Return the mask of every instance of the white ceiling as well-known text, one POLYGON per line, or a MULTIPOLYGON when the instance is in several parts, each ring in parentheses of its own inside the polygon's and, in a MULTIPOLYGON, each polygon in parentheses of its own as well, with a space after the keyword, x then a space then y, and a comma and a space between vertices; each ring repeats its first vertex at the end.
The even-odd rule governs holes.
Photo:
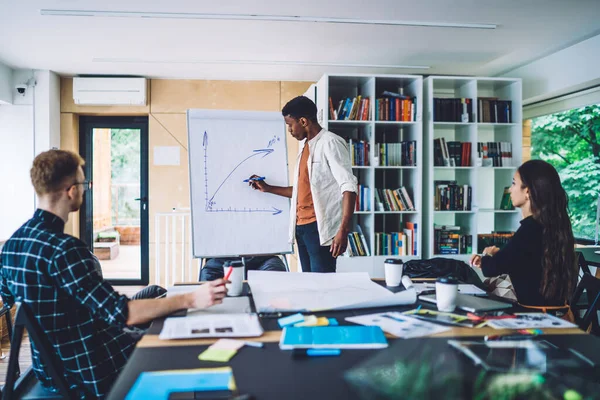
POLYGON ((178 0, 165 1, 137 0, 0 0, 0 61, 14 68, 48 69, 63 75, 96 74, 139 75, 149 77, 211 79, 316 80, 324 73, 365 73, 495 75, 506 72, 600 33, 600 0, 336 0, 264 0, 256 2, 245 0, 194 1, 178 0), (168 19, 42 16, 41 9, 237 14, 258 14, 386 20, 498 24, 496 30, 301 22, 238 21, 188 19, 168 19), (419 69, 290 65, 263 65, 223 62, 247 60, 273 62, 302 62, 340 64, 417 65, 431 66, 427 70, 419 69))

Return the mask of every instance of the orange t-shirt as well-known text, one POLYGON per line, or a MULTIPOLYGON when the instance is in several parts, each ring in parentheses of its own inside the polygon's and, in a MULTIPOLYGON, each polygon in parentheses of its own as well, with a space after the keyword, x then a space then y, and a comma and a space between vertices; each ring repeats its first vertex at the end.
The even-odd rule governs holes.
POLYGON ((311 190, 307 163, 309 155, 309 147, 307 142, 305 144, 300 161, 298 181, 298 188, 296 222, 297 225, 305 225, 316 221, 316 217, 311 190))

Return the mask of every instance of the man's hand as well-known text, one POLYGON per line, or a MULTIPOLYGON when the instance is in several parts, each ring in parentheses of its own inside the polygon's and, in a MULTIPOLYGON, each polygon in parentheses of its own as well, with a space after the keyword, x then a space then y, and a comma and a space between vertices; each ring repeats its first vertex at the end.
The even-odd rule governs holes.
POLYGON ((484 257, 486 255, 492 256, 496 254, 500 249, 498 247, 494 246, 489 246, 491 247, 486 247, 483 252, 484 257))
POLYGON ((258 190, 262 192, 270 192, 270 190, 271 186, 267 184, 264 180, 252 180, 252 178, 257 178, 260 176, 256 175, 252 175, 249 179, 250 179, 248 183, 253 189, 258 190))
POLYGON ((195 292, 189 293, 190 297, 190 306, 187 308, 195 308, 204 309, 217 304, 221 304, 227 293, 227 290, 225 284, 230 282, 223 279, 217 279, 217 280, 208 282, 204 284, 197 290, 195 292))
POLYGON ((330 249, 331 255, 335 258, 344 253, 346 250, 348 242, 348 230, 340 229, 336 235, 333 239, 330 249))

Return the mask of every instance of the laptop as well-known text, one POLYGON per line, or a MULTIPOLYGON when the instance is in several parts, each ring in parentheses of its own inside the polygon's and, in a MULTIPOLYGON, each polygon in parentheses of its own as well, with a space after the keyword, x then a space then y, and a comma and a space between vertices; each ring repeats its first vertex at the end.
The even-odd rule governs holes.
MULTIPOLYGON (((489 299, 488 298, 478 297, 462 294, 457 294, 457 308, 458 308, 464 311, 475 313, 505 309, 513 307, 512 304, 489 299)), ((419 296, 419 299, 427 302, 436 304, 436 294, 428 295, 419 296)))

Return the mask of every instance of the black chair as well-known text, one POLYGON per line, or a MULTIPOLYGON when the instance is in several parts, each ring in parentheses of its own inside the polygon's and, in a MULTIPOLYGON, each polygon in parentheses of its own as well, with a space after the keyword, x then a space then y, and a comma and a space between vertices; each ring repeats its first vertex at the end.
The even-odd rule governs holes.
POLYGON ((577 252, 578 258, 578 264, 580 271, 580 276, 587 273, 587 274, 591 275, 591 271, 590 270, 587 262, 585 258, 581 252, 577 252))
POLYGON ((596 335, 600 335, 600 330, 598 314, 600 307, 600 279, 595 278, 591 274, 585 273, 581 279, 570 302, 570 306, 576 322, 580 329, 587 331, 591 327, 591 332, 596 335), (585 291, 587 295, 587 302, 581 304, 580 300, 585 291), (585 310, 584 315, 581 317, 581 312, 585 310))
POLYGON ((17 399, 68 399, 75 398, 73 393, 69 392, 69 385, 65 379, 63 366, 61 361, 55 352, 50 342, 27 304, 16 302, 14 307, 17 307, 10 350, 10 356, 5 385, 2 390, 2 399, 6 400, 17 399), (19 354, 25 328, 34 344, 46 366, 46 369, 59 393, 54 393, 44 388, 36 378, 31 366, 20 378, 18 371, 19 354))

